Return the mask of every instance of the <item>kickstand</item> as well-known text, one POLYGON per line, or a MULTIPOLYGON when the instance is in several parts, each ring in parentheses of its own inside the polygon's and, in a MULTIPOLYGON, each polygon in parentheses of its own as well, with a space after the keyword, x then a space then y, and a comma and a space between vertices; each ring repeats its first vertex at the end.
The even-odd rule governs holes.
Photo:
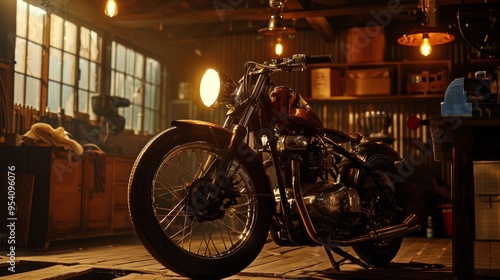
POLYGON ((344 263, 344 262, 348 260, 354 263, 367 270, 370 266, 359 259, 337 247, 324 246, 326 252, 332 264, 334 269, 340 272, 340 265, 344 263), (343 257, 340 261, 336 261, 331 253, 332 251, 337 254, 343 257))

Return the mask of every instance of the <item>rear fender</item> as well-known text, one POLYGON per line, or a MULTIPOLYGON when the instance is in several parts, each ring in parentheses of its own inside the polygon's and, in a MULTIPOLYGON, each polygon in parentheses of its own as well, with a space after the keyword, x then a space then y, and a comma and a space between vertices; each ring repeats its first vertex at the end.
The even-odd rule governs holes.
MULTIPOLYGON (((404 161, 394 149, 387 145, 374 142, 364 142, 359 144, 356 148, 356 152, 357 156, 362 162, 367 163, 370 157, 377 155, 382 155, 392 162, 396 167, 404 161)), ((347 159, 341 164, 342 174, 342 181, 350 186, 357 186, 360 178, 361 170, 358 165, 347 159)), ((397 181, 399 181, 400 176, 397 174, 392 174, 392 173, 388 175, 397 181)))
POLYGON ((365 161, 371 156, 375 154, 380 154, 384 155, 389 158, 392 162, 396 162, 401 161, 403 160, 395 150, 391 147, 385 144, 381 144, 376 142, 363 142, 357 146, 358 153, 358 157, 365 161))

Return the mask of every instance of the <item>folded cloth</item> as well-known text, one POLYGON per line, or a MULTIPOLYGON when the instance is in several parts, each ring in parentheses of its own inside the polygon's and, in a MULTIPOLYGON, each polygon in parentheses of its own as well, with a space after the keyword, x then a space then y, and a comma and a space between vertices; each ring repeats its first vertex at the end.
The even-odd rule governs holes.
POLYGON ((81 156, 83 153, 83 147, 76 141, 71 139, 66 135, 63 127, 59 127, 55 129, 48 124, 44 123, 36 123, 32 125, 30 130, 24 134, 24 138, 25 137, 38 141, 53 145, 53 146, 60 147, 65 148, 63 149, 74 151, 76 155, 81 156))
POLYGON ((101 192, 105 192, 106 172, 106 159, 105 154, 103 151, 97 150, 87 150, 83 153, 86 158, 90 158, 93 160, 94 164, 94 188, 96 193, 101 192))

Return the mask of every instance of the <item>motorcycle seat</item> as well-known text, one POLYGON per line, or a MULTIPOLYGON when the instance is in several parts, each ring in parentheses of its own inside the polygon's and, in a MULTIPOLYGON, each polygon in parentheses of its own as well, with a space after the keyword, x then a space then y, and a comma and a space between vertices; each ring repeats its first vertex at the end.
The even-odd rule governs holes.
POLYGON ((345 143, 349 142, 354 143, 358 143, 362 140, 363 136, 363 134, 355 132, 345 133, 341 131, 332 129, 324 128, 324 131, 330 139, 337 143, 345 143))

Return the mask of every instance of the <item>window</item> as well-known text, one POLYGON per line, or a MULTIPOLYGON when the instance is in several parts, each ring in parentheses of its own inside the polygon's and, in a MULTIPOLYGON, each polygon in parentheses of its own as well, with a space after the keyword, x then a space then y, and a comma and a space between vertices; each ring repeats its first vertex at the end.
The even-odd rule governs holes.
MULTIPOLYGON (((45 11, 21 0, 17 0, 15 68, 15 82, 14 103, 40 110, 47 110, 56 113, 63 109, 66 116, 78 117, 82 114, 88 115, 91 120, 97 120, 97 116, 92 112, 91 100, 94 95, 101 93, 102 50, 103 36, 95 30, 68 20, 56 14, 49 14, 45 11), (43 49, 47 50, 48 55, 44 54, 43 49)), ((132 130, 139 134, 156 134, 159 125, 160 65, 158 61, 122 44, 112 42, 110 94, 130 99, 131 103, 129 107, 120 109, 120 113, 126 120, 125 129, 132 130)))
POLYGON ((59 108, 64 108, 66 115, 73 116, 73 113, 76 108, 74 96, 74 91, 76 83, 77 39, 77 26, 71 22, 67 21, 56 15, 52 14, 51 19, 49 57, 48 96, 47 101, 48 110, 54 112, 59 111, 59 108))
POLYGON ((89 114, 91 119, 96 119, 96 115, 93 113, 91 105, 91 97, 98 93, 98 89, 101 65, 101 56, 100 52, 101 48, 102 40, 100 35, 93 31, 84 27, 80 27, 80 49, 79 70, 80 78, 79 76, 78 107, 78 111, 89 114))
POLYGON ((40 110, 41 106, 42 72, 42 53, 44 37, 44 32, 46 17, 45 11, 34 6, 28 4, 23 1, 17 0, 16 34, 15 69, 14 102, 18 104, 23 104, 34 108, 40 110))
POLYGON ((122 114, 126 120, 125 128, 130 129, 138 133, 144 133, 155 134, 158 126, 159 106, 160 79, 159 75, 160 71, 160 66, 159 62, 121 44, 116 42, 112 42, 112 49, 111 53, 112 57, 111 66, 111 95, 127 98, 132 103, 129 107, 120 109, 122 114))

